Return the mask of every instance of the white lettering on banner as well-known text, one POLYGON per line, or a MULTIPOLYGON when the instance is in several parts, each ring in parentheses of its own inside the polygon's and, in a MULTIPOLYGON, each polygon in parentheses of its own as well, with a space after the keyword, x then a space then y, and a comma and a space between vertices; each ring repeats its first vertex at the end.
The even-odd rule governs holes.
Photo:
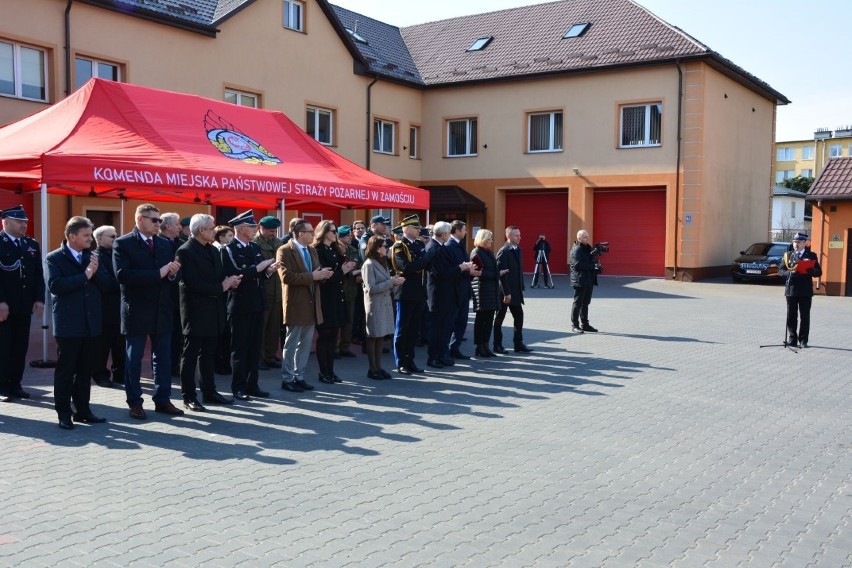
POLYGON ((255 179, 242 177, 222 176, 218 178, 212 175, 178 172, 165 173, 165 181, 159 172, 140 169, 127 168, 93 167, 93 176, 96 181, 157 186, 166 186, 201 189, 217 189, 281 195, 295 195, 319 198, 346 199, 352 201, 382 203, 402 205, 412 205, 416 202, 414 196, 401 191, 395 192, 387 190, 370 190, 363 188, 336 186, 326 186, 320 183, 312 183, 301 181, 292 182, 283 180, 255 179))
POLYGON ((162 184, 163 182, 159 173, 145 170, 138 170, 127 168, 123 169, 100 167, 93 168, 93 176, 96 181, 101 181, 145 184, 149 185, 162 184))

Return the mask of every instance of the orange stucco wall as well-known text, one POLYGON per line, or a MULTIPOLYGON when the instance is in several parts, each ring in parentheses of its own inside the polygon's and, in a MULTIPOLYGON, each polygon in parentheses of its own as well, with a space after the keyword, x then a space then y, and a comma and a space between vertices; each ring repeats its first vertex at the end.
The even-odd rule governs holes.
POLYGON ((848 237, 849 231, 852 227, 852 202, 825 202, 819 205, 815 204, 813 208, 813 215, 811 241, 812 250, 818 255, 823 271, 823 276, 817 281, 820 285, 817 290, 827 294, 841 296, 845 295, 846 284, 852 276, 848 270, 847 258, 852 245, 848 237))

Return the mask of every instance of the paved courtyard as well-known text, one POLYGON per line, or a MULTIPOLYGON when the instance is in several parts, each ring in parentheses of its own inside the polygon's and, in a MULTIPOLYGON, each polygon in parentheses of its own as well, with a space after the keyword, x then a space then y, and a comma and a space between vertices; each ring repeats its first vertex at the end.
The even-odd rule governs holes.
MULTIPOLYGON (((378 382, 366 379, 366 357, 337 361, 344 385, 318 385, 312 394, 282 392, 277 371, 264 371, 261 384, 273 397, 173 419, 154 414, 146 391, 147 422, 129 419, 122 391, 93 387, 93 410, 110 422, 60 431, 52 405, 52 371, 30 369, 24 386, 36 395, 30 401, 0 404, 0 566, 461 566, 646 567, 747 566, 852 566, 852 298, 815 298, 810 348, 796 353, 782 347, 759 347, 783 341, 785 307, 782 287, 607 278, 595 292, 590 314, 600 334, 570 335, 568 283, 558 277, 556 289, 528 291, 526 340, 535 353, 464 362, 449 371, 378 382)), ((41 357, 38 333, 29 355, 41 357)), ((229 379, 218 376, 219 389, 226 392, 229 379)))

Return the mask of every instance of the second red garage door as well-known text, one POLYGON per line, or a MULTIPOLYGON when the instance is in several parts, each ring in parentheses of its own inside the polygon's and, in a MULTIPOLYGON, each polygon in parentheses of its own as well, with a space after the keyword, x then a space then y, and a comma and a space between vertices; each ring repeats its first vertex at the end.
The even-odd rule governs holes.
MULTIPOLYGON (((552 274, 566 274, 568 264, 568 252, 566 235, 568 214, 568 190, 544 192, 522 192, 506 194, 506 224, 518 226, 521 231, 522 238, 521 245, 524 272, 533 272, 535 259, 533 248, 539 235, 543 233, 552 247, 549 262, 552 274)), ((495 253, 505 242, 505 232, 499 229, 494 234, 495 253)))
POLYGON ((596 190, 594 196, 594 230, 591 235, 594 242, 610 241, 610 252, 602 256, 601 262, 604 266, 604 275, 646 276, 659 277, 665 276, 666 208, 666 190, 596 190))

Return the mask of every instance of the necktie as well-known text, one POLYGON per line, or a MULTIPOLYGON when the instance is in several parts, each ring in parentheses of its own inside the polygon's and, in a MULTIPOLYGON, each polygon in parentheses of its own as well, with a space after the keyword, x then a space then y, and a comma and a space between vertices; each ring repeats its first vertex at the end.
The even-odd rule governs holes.
POLYGON ((149 236, 146 240, 146 243, 149 249, 149 250, 153 251, 154 249, 154 245, 153 241, 149 236))
POLYGON ((82 264, 82 253, 75 253, 75 257, 78 263, 78 264, 82 264))
POLYGON ((15 239, 14 241, 16 246, 19 251, 22 249, 22 244, 20 239, 15 239))
POLYGON ((311 262, 310 255, 307 248, 303 246, 302 251, 308 273, 312 271, 312 267, 311 262))

